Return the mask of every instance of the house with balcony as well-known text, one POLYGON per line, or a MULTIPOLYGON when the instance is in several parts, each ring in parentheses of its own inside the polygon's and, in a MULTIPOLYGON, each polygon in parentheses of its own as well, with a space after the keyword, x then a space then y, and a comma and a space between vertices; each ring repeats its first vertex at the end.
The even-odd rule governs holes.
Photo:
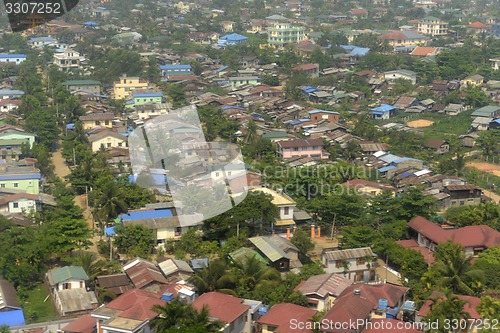
POLYGON ((297 139, 295 140, 281 141, 277 142, 278 149, 277 153, 279 157, 284 160, 296 157, 311 157, 321 159, 328 157, 323 151, 324 144, 321 139, 297 139))
POLYGON ((139 90, 139 89, 143 90, 148 88, 148 80, 142 80, 138 77, 134 77, 122 76, 118 81, 114 81, 113 85, 114 99, 125 99, 129 98, 134 90, 139 90))
POLYGON ((448 34, 448 23, 440 19, 431 16, 427 16, 420 20, 420 21, 417 25, 417 29, 419 33, 430 36, 435 37, 440 36, 444 36, 448 34))
POLYGON ((54 57, 54 64, 62 71, 68 72, 78 70, 81 68, 81 64, 82 58, 79 53, 71 49, 67 49, 60 53, 55 53, 53 57, 54 57))
POLYGON ((442 243, 449 241, 462 245, 465 249, 466 256, 475 256, 490 247, 495 247, 500 245, 500 232, 497 231, 486 225, 476 225, 457 228, 445 228, 422 217, 418 216, 407 223, 410 230, 410 236, 415 239, 418 246, 426 248, 433 252, 436 250, 436 246, 442 243))
POLYGON ((274 226, 278 231, 282 231, 286 232, 288 228, 292 228, 296 225, 293 219, 294 210, 296 207, 296 202, 290 197, 284 193, 279 193, 269 188, 260 187, 262 188, 258 188, 252 189, 252 192, 259 193, 263 193, 272 197, 272 203, 279 208, 279 218, 274 222, 274 226))
POLYGON ((342 274, 349 279, 355 282, 370 282, 376 280, 374 261, 375 255, 369 247, 341 250, 325 251, 322 255, 322 261, 327 273, 331 273, 342 274))
POLYGON ((96 308, 98 303, 95 295, 93 291, 87 291, 87 283, 89 279, 82 267, 78 266, 63 266, 65 267, 56 268, 46 273, 46 280, 49 287, 57 310, 63 316, 87 313, 96 308))
POLYGON ((27 59, 27 56, 24 54, 14 54, 4 53, 0 53, 0 63, 13 64, 18 65, 27 59))
POLYGON ((293 26, 289 24, 283 23, 279 23, 268 28, 268 45, 272 47, 282 47, 288 44, 294 43, 298 43, 306 39, 305 28, 301 26, 293 26))
POLYGON ((80 116, 79 119, 82 123, 84 130, 88 130, 99 127, 106 127, 110 129, 113 127, 113 121, 116 118, 114 114, 110 112, 97 112, 95 113, 91 113, 84 116, 80 116))
POLYGON ((330 273, 311 276, 308 280, 300 282, 294 290, 299 292, 308 298, 308 305, 309 307, 318 311, 329 310, 332 306, 336 298, 340 296, 345 289, 352 285, 353 281, 345 277, 342 274, 330 273))
POLYGON ((114 148, 128 148, 128 139, 123 135, 117 132, 107 129, 105 129, 94 134, 94 133, 88 136, 88 141, 91 147, 92 152, 95 153, 103 149, 106 150, 114 148))

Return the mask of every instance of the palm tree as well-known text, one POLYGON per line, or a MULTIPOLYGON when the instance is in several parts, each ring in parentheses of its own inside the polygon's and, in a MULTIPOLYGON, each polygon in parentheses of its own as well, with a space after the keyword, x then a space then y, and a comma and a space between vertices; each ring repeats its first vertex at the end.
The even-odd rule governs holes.
POLYGON ((248 123, 247 128, 247 132, 244 138, 243 142, 246 144, 252 145, 256 143, 257 139, 257 126, 253 120, 250 120, 248 123))
POLYGON ((234 274, 239 275, 238 284, 246 290, 251 292, 262 287, 269 285, 277 286, 281 280, 281 275, 277 270, 264 264, 255 256, 249 256, 242 262, 234 262, 234 268, 238 271, 234 274))
POLYGON ((444 326, 449 321, 458 320, 458 321, 470 318, 470 314, 464 311, 464 306, 468 301, 463 300, 452 294, 451 290, 446 289, 443 294, 441 293, 436 297, 432 298, 432 302, 430 306, 430 310, 425 318, 428 323, 438 322, 438 327, 430 330, 430 332, 447 332, 450 330, 444 326))
POLYGON ((438 280, 438 285, 449 288, 452 292, 469 295, 473 295, 474 291, 465 281, 469 280, 470 281, 480 280, 480 277, 483 271, 472 269, 471 264, 472 257, 466 255, 462 246, 449 241, 446 243, 440 244, 435 251, 437 261, 434 267, 439 275, 438 280))
POLYGON ((97 196, 95 204, 95 212, 98 219, 100 223, 101 223, 115 217, 119 214, 127 211, 128 207, 123 199, 123 195, 120 188, 117 183, 112 180, 100 187, 98 196, 97 196))
POLYGON ((196 286, 200 294, 212 291, 217 291, 229 294, 235 295, 234 291, 230 289, 234 287, 236 283, 236 277, 228 271, 226 263, 220 259, 214 261, 207 267, 197 270, 195 275, 190 278, 189 282, 196 286))
POLYGON ((170 302, 166 302, 164 306, 156 305, 152 309, 159 315, 151 320, 151 326, 156 333, 168 332, 171 328, 181 329, 193 326, 197 327, 203 326, 206 333, 217 332, 222 326, 222 322, 215 320, 210 320, 209 312, 207 307, 203 307, 201 311, 197 311, 192 305, 185 303, 178 298, 176 298, 170 302))
POLYGON ((105 262, 102 260, 97 260, 97 257, 95 253, 84 251, 79 251, 75 253, 72 259, 72 264, 83 268, 89 278, 91 286, 92 286, 96 277, 107 273, 105 267, 105 262))

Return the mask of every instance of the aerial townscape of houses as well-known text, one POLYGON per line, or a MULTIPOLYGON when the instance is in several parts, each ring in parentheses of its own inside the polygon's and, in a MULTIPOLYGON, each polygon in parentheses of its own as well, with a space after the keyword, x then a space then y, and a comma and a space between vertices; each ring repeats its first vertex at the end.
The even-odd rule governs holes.
MULTIPOLYGON (((278 213, 264 233, 253 235, 222 259, 241 265, 253 257, 263 266, 273 268, 285 279, 288 274, 301 274, 313 260, 324 272, 301 279, 293 290, 308 300, 301 305, 285 300, 270 306, 261 300, 238 297, 217 288, 201 293, 192 278, 213 265, 215 259, 206 257, 178 258, 164 251, 170 242, 178 242, 193 229, 201 236, 206 228, 201 215, 174 205, 168 190, 153 187, 155 201, 113 216, 117 218, 92 225, 111 245, 117 226, 141 226, 154 234, 154 257, 120 256, 118 273, 94 276, 83 266, 52 263, 40 283, 58 316, 32 323, 20 299, 22 286, 12 284, 0 274, 0 325, 8 325, 13 332, 50 332, 55 324, 59 333, 154 333, 151 322, 160 315, 153 308, 179 299, 199 311, 208 309, 210 320, 222 321, 221 333, 316 332, 357 333, 420 332, 416 327, 397 330, 372 328, 384 324, 394 327, 404 321, 423 322, 433 310, 436 299, 458 298, 468 319, 485 319, 478 309, 482 294, 435 292, 421 304, 414 301, 411 286, 370 243, 348 249, 339 245, 335 222, 318 219, 318 209, 304 209, 304 199, 272 186, 273 179, 260 172, 255 161, 239 160, 233 166, 234 150, 219 138, 197 147, 209 125, 198 127, 175 121, 174 115, 185 105, 207 110, 239 125, 226 142, 252 146, 251 133, 271 146, 273 165, 292 170, 338 166, 348 163, 372 176, 346 175, 338 185, 344 191, 355 190, 361 197, 371 199, 386 194, 394 200, 416 189, 436 205, 436 217, 415 215, 402 222, 405 237, 395 242, 401 248, 418 252, 430 268, 438 262, 440 244, 456 243, 463 248, 465 258, 476 259, 487 250, 500 247, 500 231, 486 224, 459 226, 443 219, 449 209, 499 203, 498 190, 487 173, 473 178, 463 172, 465 158, 478 158, 499 176, 500 136, 500 47, 489 52, 478 70, 466 67, 462 76, 441 75, 431 70, 448 60, 439 56, 467 46, 483 50, 500 37, 500 21, 489 7, 479 13, 472 4, 459 7, 449 0, 414 0, 397 7, 387 1, 349 2, 349 9, 333 2, 329 11, 318 13, 313 0, 265 1, 258 12, 250 2, 240 2, 238 20, 229 14, 230 0, 222 8, 219 1, 165 1, 150 5, 165 14, 148 17, 150 9, 145 3, 131 4, 129 20, 116 19, 126 7, 118 9, 117 0, 100 0, 78 5, 74 18, 63 17, 35 27, 23 36, 29 46, 24 55, 19 49, 2 47, 0 60, 0 216, 18 228, 37 228, 36 217, 57 206, 56 194, 39 161, 28 152, 38 149, 44 135, 26 121, 32 93, 16 77, 30 58, 47 57, 46 68, 37 67, 49 96, 56 84, 78 99, 83 112, 73 119, 59 118, 63 134, 83 132, 85 144, 94 156, 105 152, 105 163, 117 175, 139 184, 141 175, 133 173, 129 143, 132 133, 157 117, 172 116, 162 129, 163 137, 179 143, 174 167, 195 172, 178 178, 201 188, 212 188, 221 183, 237 198, 236 193, 264 194, 278 213), (130 76, 125 68, 118 77, 102 78, 92 52, 109 47, 135 52, 148 69, 130 76), (306 257, 293 239, 299 228, 315 245, 306 257), (324 323, 330 323, 315 332, 312 328, 294 329, 292 323, 324 323), (50 82, 49 67, 63 78, 58 82, 50 82), (255 54, 230 53, 244 47, 256 49, 255 54), (457 162, 456 167, 445 169, 443 160, 457 162), (347 322, 361 323, 355 327, 338 327, 347 322), (417 147, 402 141, 416 137, 417 147), (376 60, 389 55, 395 61, 376 60), (259 51, 272 59, 263 61, 259 51)), ((54 106, 59 114, 58 97, 52 95, 42 107, 54 106)), ((72 156, 64 158, 74 169, 78 153, 73 147, 72 156)), ((479 321, 467 331, 480 331, 479 321)), ((166 183, 163 174, 158 175, 160 185, 166 183)))

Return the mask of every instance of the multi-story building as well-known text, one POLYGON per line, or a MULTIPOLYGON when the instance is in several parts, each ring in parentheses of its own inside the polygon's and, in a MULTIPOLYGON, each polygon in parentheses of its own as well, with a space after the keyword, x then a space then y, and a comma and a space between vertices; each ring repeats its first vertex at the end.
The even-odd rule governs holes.
POLYGON ((136 107, 136 106, 148 104, 152 103, 157 104, 161 104, 163 100, 164 96, 161 92, 139 92, 137 91, 132 93, 132 96, 131 100, 127 101, 126 105, 124 105, 128 108, 136 107))
POLYGON ((282 24, 280 23, 268 28, 268 44, 273 47, 282 47, 288 44, 293 43, 297 43, 305 39, 305 28, 300 26, 294 26, 287 24, 282 24))
POLYGON ((312 139, 308 140, 304 139, 296 139, 298 140, 282 141, 278 142, 278 154, 282 159, 286 159, 296 157, 309 157, 324 158, 327 156, 323 152, 323 148, 324 144, 321 139, 312 139))
POLYGON ((79 53, 71 49, 67 49, 61 53, 54 53, 54 64, 62 71, 71 71, 80 69, 81 63, 81 57, 79 53))
POLYGON ((429 16, 424 18, 418 23, 417 28, 419 32, 425 35, 436 36, 442 36, 448 34, 448 23, 441 20, 435 17, 429 16))
POLYGON ((7 164, 0 164, 0 189, 15 189, 20 190, 26 192, 30 194, 39 194, 39 185, 41 177, 40 171, 32 166, 19 166, 7 164))
POLYGON ((124 99, 129 98, 134 90, 141 89, 147 89, 148 85, 148 80, 142 80, 138 77, 128 77, 125 75, 120 78, 120 80, 114 82, 113 86, 114 92, 114 99, 124 99))

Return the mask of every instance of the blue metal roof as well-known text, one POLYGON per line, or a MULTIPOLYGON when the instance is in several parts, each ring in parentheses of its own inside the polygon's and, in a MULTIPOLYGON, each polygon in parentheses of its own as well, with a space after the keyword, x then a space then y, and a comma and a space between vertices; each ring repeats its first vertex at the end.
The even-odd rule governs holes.
POLYGON ((217 73, 222 71, 230 67, 228 66, 223 66, 216 70, 217 73))
POLYGON ((337 115, 340 113, 333 111, 323 110, 319 109, 315 109, 315 110, 310 111, 307 113, 312 114, 320 113, 337 114, 337 115))
POLYGON ((84 25, 95 26, 99 25, 95 22, 91 21, 86 21, 88 22, 84 22, 84 25))
POLYGON ((370 50, 370 48, 355 47, 349 54, 350 57, 361 56, 365 56, 370 50))
POLYGON ((116 235, 115 229, 114 228, 116 227, 112 226, 114 227, 109 227, 105 228, 106 237, 107 235, 108 237, 111 236, 116 235))
POLYGON ((0 95, 24 95, 24 91, 20 90, 11 90, 5 89, 7 90, 0 90, 0 95))
POLYGON ((300 120, 296 120, 289 123, 292 125, 298 125, 302 123, 302 121, 300 120))
POLYGON ((36 42, 56 42, 57 40, 51 37, 33 37, 29 39, 31 40, 29 41, 36 42))
POLYGON ((391 163, 397 160, 401 159, 401 157, 396 155, 391 154, 387 154, 385 155, 380 157, 379 159, 386 163, 391 163))
POLYGON ((75 128, 75 124, 74 123, 70 123, 66 125, 66 129, 71 130, 73 130, 75 128))
POLYGON ((187 64, 182 64, 184 65, 160 65, 160 69, 162 70, 175 69, 191 69, 191 65, 187 64))
POLYGON ((0 311, 0 325, 6 325, 10 327, 19 326, 23 326, 26 324, 25 321, 23 310, 19 309, 19 310, 4 311, 0 311))
POLYGON ((156 210, 138 211, 134 211, 123 214, 121 214, 118 216, 121 220, 128 221, 132 221, 140 219, 151 218, 158 218, 169 217, 173 216, 173 214, 171 210, 167 209, 164 209, 160 210, 156 210))
POLYGON ((375 108, 370 109, 375 112, 381 112, 383 113, 391 111, 396 109, 395 107, 387 104, 385 104, 375 108))
POLYGON ((132 97, 135 98, 152 97, 161 97, 165 96, 161 93, 134 93, 133 92, 132 97))
POLYGON ((340 45, 340 47, 347 51, 351 51, 357 46, 347 45, 340 45))
POLYGON ((316 88, 311 86, 306 86, 302 88, 299 89, 307 93, 310 93, 315 92, 320 90, 316 88))
POLYGON ((386 172, 390 170, 396 169, 396 167, 394 166, 385 166, 387 167, 383 167, 377 170, 382 173, 386 172))
POLYGON ((40 173, 34 173, 30 174, 26 174, 6 175, 0 175, 0 180, 6 181, 11 180, 22 180, 37 179, 41 179, 41 177, 40 173))
POLYGON ((195 259, 191 260, 192 267, 195 269, 200 269, 204 267, 208 267, 209 263, 209 262, 208 258, 198 258, 200 259, 195 259))
POLYGON ((249 39, 247 37, 236 33, 231 33, 233 34, 230 34, 220 37, 221 40, 232 41, 240 41, 249 39))
POLYGON ((494 119, 492 122, 491 120, 491 123, 495 123, 500 124, 500 118, 496 118, 498 119, 494 119))
POLYGON ((232 109, 245 110, 245 108, 244 107, 236 106, 226 105, 228 106, 222 106, 221 109, 223 110, 232 109))
POLYGON ((0 58, 4 59, 7 58, 24 58, 28 57, 24 54, 11 54, 1 53, 0 56, 0 58))

